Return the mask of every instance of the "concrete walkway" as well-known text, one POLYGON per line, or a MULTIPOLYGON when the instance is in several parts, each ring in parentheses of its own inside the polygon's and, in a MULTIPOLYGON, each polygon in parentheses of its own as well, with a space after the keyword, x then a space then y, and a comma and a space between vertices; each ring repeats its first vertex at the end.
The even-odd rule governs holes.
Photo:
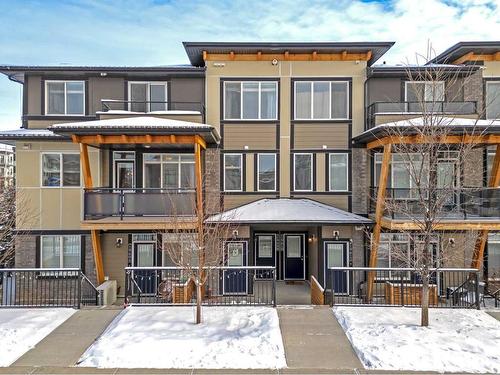
POLYGON ((276 281, 276 300, 278 305, 311 305, 311 297, 310 286, 307 282, 303 281, 299 281, 292 283, 288 283, 284 281, 276 281))
POLYGON ((278 312, 288 368, 346 370, 363 369, 363 366, 356 355, 351 345, 329 307, 277 308, 278 312))
POLYGON ((45 366, 56 367, 65 367, 75 365, 78 360, 85 351, 106 328, 115 317, 120 313, 121 309, 85 309, 79 310, 36 345, 36 346, 21 357, 11 366, 16 367, 45 366))

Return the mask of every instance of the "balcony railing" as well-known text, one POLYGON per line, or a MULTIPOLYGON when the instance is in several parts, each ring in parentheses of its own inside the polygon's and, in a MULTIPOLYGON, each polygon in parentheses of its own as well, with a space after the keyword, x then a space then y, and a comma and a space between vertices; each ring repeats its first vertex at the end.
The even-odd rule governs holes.
POLYGON ((127 189, 101 188, 93 188, 84 190, 84 220, 90 220, 101 219, 109 217, 115 217, 122 220, 126 217, 158 217, 181 216, 193 216, 195 213, 195 194, 194 190, 145 188, 127 189))
MULTIPOLYGON (((500 188, 463 188, 454 190, 446 189, 434 189, 433 192, 438 202, 439 217, 450 219, 498 218, 500 219, 500 188)), ((386 191, 386 206, 384 215, 396 219, 407 219, 409 215, 414 215, 417 217, 424 214, 425 207, 420 203, 421 199, 426 199, 429 195, 428 189, 408 188, 388 188, 386 191)), ((372 186, 370 194, 370 212, 374 214, 375 210, 378 188, 372 186)))
POLYGON ((410 102, 406 101, 404 102, 376 102, 367 107, 367 116, 366 129, 372 128, 375 124, 375 119, 377 115, 390 115, 413 114, 430 113, 434 114, 465 115, 477 114, 477 103, 473 101, 435 102, 410 102))
POLYGON ((204 118, 205 114, 205 107, 203 103, 199 102, 177 101, 147 101, 125 100, 103 99, 101 101, 103 112, 113 113, 125 111, 126 112, 137 112, 141 113, 160 112, 164 112, 172 114, 178 113, 183 114, 193 112, 193 114, 200 113, 204 118))

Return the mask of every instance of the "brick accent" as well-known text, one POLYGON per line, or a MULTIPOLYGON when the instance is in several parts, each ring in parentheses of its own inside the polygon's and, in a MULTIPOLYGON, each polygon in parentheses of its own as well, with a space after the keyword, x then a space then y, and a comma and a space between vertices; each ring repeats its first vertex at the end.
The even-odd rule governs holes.
POLYGON ((85 264, 85 275, 96 285, 97 280, 96 277, 96 272, 94 259, 93 255, 92 244, 90 235, 85 235, 85 240, 84 238, 85 244, 85 260, 84 258, 85 264))
POLYGON ((464 187, 483 187, 483 156, 484 148, 477 148, 466 152, 466 155, 463 155, 463 177, 462 182, 464 187))
POLYGON ((32 268, 36 267, 36 236, 32 235, 24 235, 16 237, 15 242, 15 268, 32 268))
POLYGON ((478 113, 482 114, 483 110, 483 84, 482 71, 480 70, 470 76, 464 79, 463 85, 464 95, 464 101, 477 101, 477 107, 478 113))
POLYGON ((205 197, 207 214, 220 212, 221 206, 220 181, 220 148, 207 148, 205 152, 205 168, 204 179, 205 197))
POLYGON ((352 148, 352 158, 351 163, 352 167, 351 171, 352 177, 352 212, 359 214, 367 214, 369 205, 369 180, 368 171, 369 165, 368 150, 360 148, 352 148))

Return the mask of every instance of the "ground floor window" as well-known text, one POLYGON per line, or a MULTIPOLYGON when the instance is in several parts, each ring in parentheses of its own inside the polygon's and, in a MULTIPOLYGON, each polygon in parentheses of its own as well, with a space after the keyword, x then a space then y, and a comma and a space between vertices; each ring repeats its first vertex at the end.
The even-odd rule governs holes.
POLYGON ((488 240, 487 264, 488 266, 488 278, 491 279, 500 280, 500 233, 496 233, 494 234, 490 234, 488 240))
POLYGON ((41 245, 40 268, 81 268, 81 235, 49 235, 41 237, 41 245))
POLYGON ((163 236, 163 257, 162 261, 164 266, 171 264, 175 266, 183 265, 186 266, 197 266, 199 262, 198 258, 197 239, 195 233, 165 233, 163 236))

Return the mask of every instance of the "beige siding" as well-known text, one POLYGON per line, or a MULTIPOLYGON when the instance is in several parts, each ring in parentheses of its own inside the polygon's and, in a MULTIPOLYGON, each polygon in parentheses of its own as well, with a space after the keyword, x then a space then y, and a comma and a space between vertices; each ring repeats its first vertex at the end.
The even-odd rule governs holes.
POLYGON ((125 82, 123 78, 97 77, 90 77, 88 83, 88 90, 89 96, 88 100, 89 106, 88 113, 91 115, 102 110, 101 99, 105 99, 124 100, 125 88, 125 82))
POLYGON ((28 102, 27 115, 41 115, 42 101, 41 103, 42 91, 42 85, 41 76, 34 76, 28 75, 26 79, 28 86, 23 88, 28 90, 28 102))
POLYGON ((316 190, 321 192, 322 191, 326 191, 327 189, 326 175, 325 171, 326 155, 323 153, 317 153, 316 156, 316 190))
POLYGON ((101 235, 102 258, 103 258, 104 275, 111 280, 116 280, 117 284, 120 289, 119 295, 124 295, 125 291, 125 273, 124 269, 128 264, 128 234, 124 233, 118 234, 107 234, 101 235), (116 246, 116 238, 122 238, 123 243, 121 247, 116 246))
POLYGON ((268 198, 271 196, 267 195, 257 195, 251 194, 247 195, 241 194, 237 194, 239 195, 225 195, 224 198, 224 210, 226 210, 244 205, 245 204, 253 202, 259 200, 259 199, 268 198))
POLYGON ((337 149, 345 149, 349 147, 349 124, 321 124, 309 123, 307 124, 294 124, 294 149, 322 149, 324 145, 328 148, 337 149))
POLYGON ((500 77, 500 61, 487 61, 483 63, 485 68, 482 72, 483 72, 483 77, 487 78, 490 77, 500 77))
POLYGON ((223 135, 224 148, 228 150, 239 150, 247 148, 251 150, 272 150, 276 149, 276 125, 272 124, 225 124, 223 135))
POLYGON ((246 191, 250 191, 251 192, 255 190, 254 188, 255 180, 255 175, 256 173, 254 163, 254 159, 257 155, 250 153, 247 154, 243 156, 246 157, 246 162, 245 160, 246 166, 245 176, 246 180, 246 191))
POLYGON ((308 194, 300 195, 294 194, 294 197, 299 198, 308 198, 325 204, 330 205, 343 210, 348 210, 348 196, 344 195, 306 195, 308 194))
POLYGON ((330 239, 334 238, 333 234, 334 230, 339 232, 339 238, 344 238, 342 239, 350 238, 352 237, 353 227, 349 225, 329 225, 325 226, 321 226, 321 235, 323 239, 330 239))

